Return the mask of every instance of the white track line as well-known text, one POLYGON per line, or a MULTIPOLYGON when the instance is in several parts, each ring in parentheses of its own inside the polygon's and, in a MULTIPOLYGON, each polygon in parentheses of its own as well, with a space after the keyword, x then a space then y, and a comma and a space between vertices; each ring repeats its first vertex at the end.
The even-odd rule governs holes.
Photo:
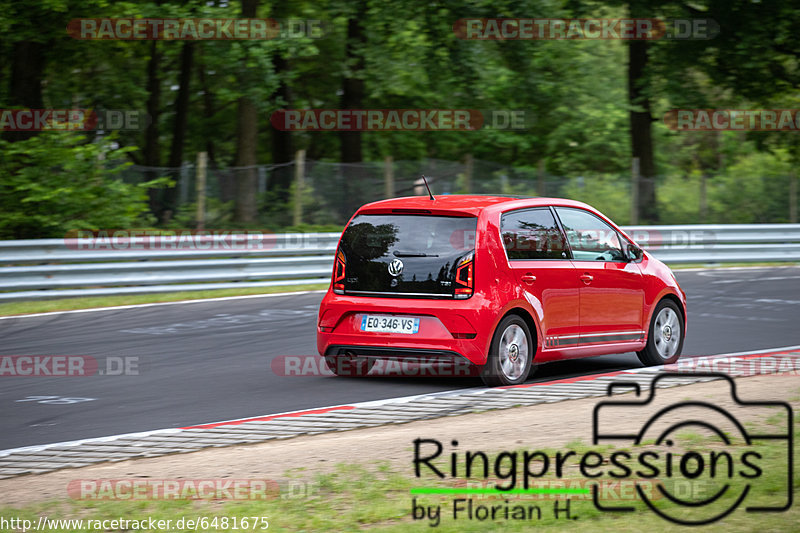
POLYGON ((161 302, 105 307, 47 312, 39 313, 16 315, 0 316, 0 320, 15 319, 59 315, 63 314, 97 312, 132 309, 163 306, 224 301, 271 297, 325 293, 326 289, 316 290, 246 295, 225 297, 199 299, 168 302, 161 302))
POLYGON ((14 453, 33 453, 55 447, 69 447, 78 446, 85 443, 109 442, 125 438, 137 438, 146 437, 159 434, 173 434, 182 432, 177 428, 161 429, 142 432, 121 434, 103 437, 96 437, 64 442, 29 446, 3 450, 0 450, 0 458, 14 453))
POLYGON ((675 272, 694 272, 717 271, 729 271, 746 270, 750 271, 757 270, 797 268, 800 264, 794 262, 786 262, 790 264, 771 266, 738 266, 734 267, 721 264, 719 266, 697 267, 682 268, 678 265, 672 269, 675 272))

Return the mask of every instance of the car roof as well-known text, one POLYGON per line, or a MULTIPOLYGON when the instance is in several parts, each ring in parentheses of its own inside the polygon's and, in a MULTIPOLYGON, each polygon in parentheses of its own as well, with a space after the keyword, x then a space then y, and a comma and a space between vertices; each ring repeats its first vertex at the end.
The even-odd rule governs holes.
POLYGON ((478 216, 485 208, 498 207, 502 210, 530 207, 555 205, 591 208, 582 202, 560 198, 490 195, 437 195, 433 201, 427 196, 417 196, 394 198, 370 203, 363 206, 358 210, 358 214, 391 214, 446 214, 466 216, 478 216))

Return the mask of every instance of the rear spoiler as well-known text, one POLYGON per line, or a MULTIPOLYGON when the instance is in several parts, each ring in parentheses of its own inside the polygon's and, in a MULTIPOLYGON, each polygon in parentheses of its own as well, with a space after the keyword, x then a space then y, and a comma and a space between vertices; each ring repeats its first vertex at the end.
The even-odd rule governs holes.
POLYGON ((438 216, 461 217, 478 217, 479 210, 469 210, 447 209, 437 208, 433 207, 424 209, 418 208, 398 208, 376 207, 365 207, 359 210, 355 215, 374 214, 386 215, 390 214, 403 215, 419 215, 438 216))

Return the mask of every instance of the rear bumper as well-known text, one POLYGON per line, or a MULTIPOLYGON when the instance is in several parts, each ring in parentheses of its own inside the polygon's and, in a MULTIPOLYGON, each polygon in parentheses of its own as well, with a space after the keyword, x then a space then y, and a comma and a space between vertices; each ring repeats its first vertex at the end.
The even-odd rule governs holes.
POLYGON ((324 355, 354 355, 362 358, 385 359, 401 360, 416 363, 427 363, 436 362, 447 363, 451 362, 459 364, 470 361, 457 352, 445 350, 430 350, 414 348, 380 348, 371 346, 351 345, 353 346, 341 345, 329 345, 324 355))
POLYGON ((482 323, 481 298, 477 295, 465 301, 382 298, 341 295, 335 295, 329 291, 321 304, 317 327, 317 348, 320 355, 333 355, 348 352, 367 357, 380 359, 466 361, 479 365, 485 364, 488 345, 487 333, 477 326, 482 323), (418 317, 420 321, 418 333, 413 334, 365 332, 360 329, 362 317, 366 314, 377 314, 404 317, 418 317))

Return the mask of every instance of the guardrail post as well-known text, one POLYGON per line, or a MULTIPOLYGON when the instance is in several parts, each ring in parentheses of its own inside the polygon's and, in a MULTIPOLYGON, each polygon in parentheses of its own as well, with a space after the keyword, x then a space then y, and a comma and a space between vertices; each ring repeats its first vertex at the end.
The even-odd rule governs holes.
POLYGON ((639 187, 640 161, 638 157, 634 157, 632 160, 631 185, 631 219, 630 224, 634 225, 638 224, 639 216, 639 187))
POLYGON ((386 198, 395 198, 395 187, 393 167, 393 160, 392 156, 386 156, 384 160, 384 183, 385 189, 384 193, 386 198))
POLYGON ((699 219, 701 223, 705 223, 707 219, 707 177, 704 172, 701 176, 699 200, 699 219))
POLYGON ((543 159, 538 160, 537 179, 537 192, 538 196, 542 197, 546 196, 545 185, 545 163, 543 159))
POLYGON ((207 152, 198 152, 197 157, 196 182, 196 194, 197 198, 196 207, 196 229, 200 230, 204 229, 205 217, 206 191, 207 165, 207 152))
POLYGON ((472 154, 466 154, 464 162, 465 166, 464 177, 465 175, 464 185, 466 193, 472 193, 472 180, 473 174, 474 160, 472 154))
POLYGON ((302 224, 303 214, 304 177, 305 158, 306 150, 299 150, 296 152, 295 163, 295 190, 294 199, 293 222, 295 226, 302 224))

